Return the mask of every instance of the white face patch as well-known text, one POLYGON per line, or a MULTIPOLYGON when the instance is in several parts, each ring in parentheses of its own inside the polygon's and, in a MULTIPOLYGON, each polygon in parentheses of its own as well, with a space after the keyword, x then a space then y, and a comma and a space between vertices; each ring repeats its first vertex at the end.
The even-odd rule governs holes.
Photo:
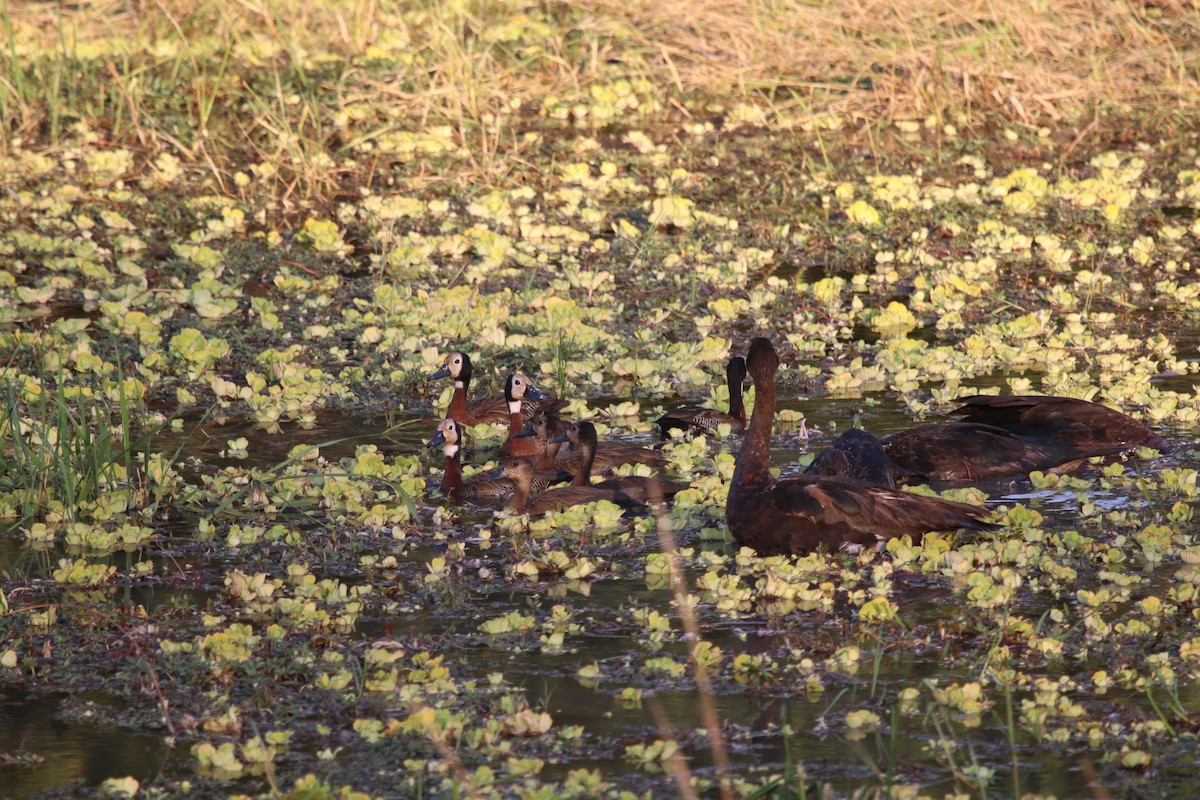
POLYGON ((451 458, 457 455, 459 448, 459 444, 453 444, 447 443, 443 448, 445 456, 451 458))
POLYGON ((453 386, 457 389, 464 389, 465 387, 464 382, 460 380, 455 380, 453 386))
POLYGON ((521 412, 521 401, 519 400, 508 401, 509 412, 513 414, 521 412))

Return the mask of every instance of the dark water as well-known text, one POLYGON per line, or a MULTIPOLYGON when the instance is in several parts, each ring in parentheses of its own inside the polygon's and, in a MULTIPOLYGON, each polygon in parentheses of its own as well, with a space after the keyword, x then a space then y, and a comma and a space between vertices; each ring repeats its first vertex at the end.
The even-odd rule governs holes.
MULTIPOLYGON (((632 642, 616 618, 635 606, 669 610, 674 596, 635 579, 595 580, 590 595, 565 602, 590 624, 588 633, 568 636, 566 652, 556 654, 495 645, 477 634, 479 620, 560 602, 501 582, 493 593, 474 597, 471 611, 455 618, 417 611, 360 620, 354 634, 368 641, 396 636, 459 638, 467 644, 447 651, 457 677, 480 680, 496 671, 525 692, 531 707, 552 713, 556 728, 582 724, 586 745, 577 757, 548 764, 540 777, 552 781, 579 767, 600 768, 607 780, 626 780, 631 787, 656 785, 634 766, 611 756, 611 742, 643 742, 673 734, 690 745, 694 773, 715 777, 709 750, 695 730, 704 726, 701 695, 686 682, 639 675, 635 666, 655 652, 644 643, 632 642), (586 686, 577 675, 580 667, 596 663, 604 675, 598 687, 586 686), (641 706, 621 704, 615 696, 627 685, 643 690, 641 706)), ((921 783, 925 792, 939 795, 955 788, 925 750, 932 734, 891 736, 891 725, 912 732, 920 723, 890 718, 898 692, 930 679, 965 682, 978 677, 948 665, 940 652, 889 652, 881 646, 877 652, 864 651, 859 674, 829 679, 823 693, 811 699, 728 685, 713 698, 728 741, 732 766, 742 775, 763 775, 802 762, 809 777, 846 793, 892 769, 899 783, 921 783), (882 731, 851 742, 829 723, 865 700, 883 717, 882 731)), ((109 777, 189 777, 193 765, 186 745, 171 750, 163 737, 104 723, 104 698, 33 692, 0 694, 0 798, 25 798, 56 787, 93 786, 109 777)), ((360 444, 375 444, 386 454, 421 452, 436 420, 413 415, 352 416, 321 414, 314 428, 267 436, 248 422, 189 426, 190 436, 162 437, 159 447, 180 452, 198 474, 232 464, 269 468, 284 460, 296 443, 320 444, 327 458, 349 457, 360 444), (248 459, 220 456, 230 439, 242 436, 250 440, 248 459)), ((1010 744, 1001 702, 973 729, 955 729, 962 754, 997 770, 991 785, 1001 797, 1040 792, 1061 798, 1104 796, 1088 786, 1095 771, 1085 756, 1047 749, 1025 736, 1010 744)), ((881 435, 913 424, 906 410, 891 399, 880 397, 865 400, 797 399, 781 405, 804 412, 811 439, 783 432, 773 457, 778 464, 793 464, 806 452, 818 451, 857 416, 865 427, 881 435)), ((742 652, 769 654, 790 646, 796 634, 821 636, 819 615, 789 615, 787 626, 750 616, 707 625, 704 636, 731 658, 742 652)), ((935 627, 958 612, 956 596, 943 579, 897 574, 893 597, 908 625, 935 627)), ((167 588, 150 583, 97 589, 110 603, 148 611, 208 607, 219 594, 208 588, 167 588)), ((45 580, 66 552, 61 545, 38 549, 17 538, 0 538, 0 568, 9 579, 45 580)), ((1069 524, 1078 502, 1074 492, 1034 491, 1025 480, 990 487, 994 501, 1023 502, 1069 524)), ((143 560, 171 564, 170 546, 159 545, 108 555, 108 562, 124 567, 143 560)), ((413 546, 402 557, 418 568, 439 550, 413 546)), ((1153 462, 1153 470, 1186 463, 1185 446, 1153 462)), ((191 528, 185 519, 164 530, 165 538, 187 539, 191 528)), ((222 569, 219 551, 195 562, 191 569, 222 569)), ((1181 696, 1187 709, 1200 712, 1200 695, 1192 687, 1181 696)), ((1122 508, 1130 498, 1096 494, 1096 502, 1122 508)), ((667 643, 662 652, 683 654, 679 643, 667 643)), ((970 385, 971 390, 1003 381, 999 378, 970 385)), ((649 436, 625 436, 648 445, 649 436)), ((732 552, 728 545, 707 545, 732 552)))
POLYGON ((0 767, 0 798, 18 798, 70 784, 95 785, 110 777, 131 776, 143 781, 157 776, 171 754, 162 737, 142 734, 79 720, 63 718, 64 696, 15 693, 0 691, 0 752, 9 758, 23 754, 35 754, 45 760, 35 766, 10 765, 0 767))

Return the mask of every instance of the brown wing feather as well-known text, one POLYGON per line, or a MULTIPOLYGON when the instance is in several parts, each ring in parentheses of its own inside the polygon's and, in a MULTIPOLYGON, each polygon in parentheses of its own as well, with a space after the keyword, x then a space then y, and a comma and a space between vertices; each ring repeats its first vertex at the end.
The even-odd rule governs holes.
MULTIPOLYGON (((504 394, 500 392, 476 401, 468 406, 468 412, 475 420, 476 424, 487 423, 507 424, 509 420, 508 404, 504 394)), ((523 401, 521 408, 522 418, 527 425, 534 415, 542 411, 555 413, 568 405, 568 401, 556 398, 551 397, 536 400, 528 399, 523 401)))
POLYGON ((531 514, 540 514, 560 508, 601 500, 617 501, 617 492, 593 487, 569 486, 550 489, 532 498, 525 507, 525 512, 531 514))
POLYGON ((810 551, 818 548, 873 547, 888 539, 907 535, 917 540, 929 531, 958 529, 989 530, 996 526, 982 520, 989 512, 984 508, 926 496, 868 486, 857 481, 834 477, 802 475, 776 482, 773 487, 759 494, 756 516, 747 522, 753 530, 733 531, 740 541, 752 541, 760 554, 810 551))
MULTIPOLYGON (((657 451, 630 445, 603 443, 598 446, 592 469, 593 474, 611 473, 613 467, 625 464, 644 464, 656 468, 665 466, 665 458, 657 451)), ((579 471, 582 458, 581 451, 573 450, 560 456, 555 464, 573 475, 579 471)))
POLYGON ((1165 451, 1167 447, 1165 441, 1146 425, 1122 413, 1099 404, 1079 399, 1049 396, 972 396, 960 399, 962 405, 953 412, 968 421, 993 425, 1021 435, 1042 437, 1083 448, 1092 448, 1122 445, 1130 449, 1139 446, 1146 446, 1165 451))
POLYGON ((971 422, 920 425, 886 437, 884 441, 887 456, 906 477, 927 480, 969 480, 1010 475, 1027 475, 1030 471, 1060 469, 1068 464, 1079 465, 1091 457, 1119 453, 1123 448, 1119 445, 1084 447, 1064 442, 1016 434, 1003 428, 971 422))
POLYGON ((595 485, 598 488, 611 490, 619 492, 632 499, 644 503, 659 499, 667 499, 689 487, 689 484, 655 477, 631 476, 626 476, 603 481, 595 485))

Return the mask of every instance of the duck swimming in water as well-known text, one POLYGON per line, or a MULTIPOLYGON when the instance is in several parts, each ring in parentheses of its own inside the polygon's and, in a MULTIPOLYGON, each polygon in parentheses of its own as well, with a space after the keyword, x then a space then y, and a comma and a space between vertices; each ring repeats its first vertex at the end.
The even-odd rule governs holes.
POLYGON ((521 436, 526 427, 522 411, 525 398, 535 401, 544 397, 523 374, 515 373, 507 378, 505 388, 505 396, 509 412, 509 437, 501 446, 499 452, 500 456, 522 456, 526 457, 539 455, 536 442, 532 438, 521 436))
POLYGON ((960 398, 962 405, 950 413, 961 416, 966 421, 999 427, 1019 435, 1037 437, 1087 450, 1118 446, 1125 450, 1145 446, 1165 452, 1169 449, 1167 443, 1146 425, 1122 413, 1096 403, 1079 399, 1051 396, 981 396, 960 398))
MULTIPOLYGON (((606 442, 597 444, 594 451, 592 467, 597 473, 610 473, 614 467, 624 464, 643 464, 659 470, 667 463, 665 457, 658 451, 622 443, 606 442)), ((570 443, 570 447, 560 450, 554 465, 578 477, 583 464, 582 451, 575 441, 579 430, 575 429, 576 438, 572 436, 572 427, 568 425, 564 434, 550 440, 553 443, 570 443)))
MULTIPOLYGON (((445 459, 445 467, 440 489, 441 494, 458 504, 464 501, 497 502, 508 499, 515 493, 517 487, 513 481, 506 479, 492 479, 482 476, 477 476, 464 483, 461 464, 461 444, 463 440, 461 426, 454 419, 445 419, 440 423, 434 436, 428 443, 428 447, 442 446, 445 459)), ((571 476, 557 470, 535 470, 531 484, 531 490, 540 491, 554 484, 567 482, 571 476)))
POLYGON ((1048 438, 1018 434, 1006 429, 974 422, 923 424, 888 436, 883 439, 887 456, 905 479, 955 481, 1026 475, 1033 471, 1066 473, 1079 469, 1092 457, 1118 454, 1127 448, 1121 445, 1087 447, 1048 438))
POLYGON ((896 489, 897 471, 884 449, 883 443, 875 436, 862 429, 850 429, 835 438, 828 449, 822 453, 804 470, 805 474, 821 475, 851 478, 870 485, 891 489, 896 489))
POLYGON ((726 366, 726 375, 729 398, 729 413, 712 408, 690 406, 673 409, 664 413, 656 422, 660 427, 662 438, 669 438, 671 430, 678 429, 694 434, 713 433, 722 424, 729 424, 734 433, 742 433, 746 424, 746 416, 743 400, 742 385, 747 375, 745 358, 739 355, 732 356, 726 366))
MULTIPOLYGON (((669 498, 689 486, 672 480, 643 476, 624 476, 606 480, 593 485, 597 488, 613 490, 635 500, 643 502, 669 498)), ((591 470, 594 457, 599 451, 597 432, 593 423, 586 421, 582 421, 567 426, 562 438, 569 440, 573 449, 582 454, 582 466, 574 475, 573 486, 591 486, 591 470)))
MULTIPOLYGON (((433 380, 451 376, 454 382, 454 391, 445 416, 464 425, 472 425, 486 423, 505 423, 509 421, 509 410, 506 395, 501 392, 468 404, 467 395, 473 372, 472 362, 467 354, 462 352, 452 352, 446 356, 443 366, 429 377, 433 380)), ((566 405, 566 401, 561 400, 538 393, 538 398, 531 397, 521 406, 525 423, 540 410, 557 410, 566 405)), ((532 386, 532 381, 521 375, 532 386)))
POLYGON ((982 520, 990 511, 981 507, 867 485, 854 479, 815 475, 801 475, 777 480, 770 475, 770 448, 775 412, 775 376, 780 362, 769 340, 756 338, 751 344, 747 365, 756 390, 753 414, 737 461, 727 501, 727 519, 734 539, 764 555, 808 552, 820 548, 854 551, 881 546, 888 539, 907 535, 918 541, 925 532, 956 529, 989 530, 997 526, 982 520))

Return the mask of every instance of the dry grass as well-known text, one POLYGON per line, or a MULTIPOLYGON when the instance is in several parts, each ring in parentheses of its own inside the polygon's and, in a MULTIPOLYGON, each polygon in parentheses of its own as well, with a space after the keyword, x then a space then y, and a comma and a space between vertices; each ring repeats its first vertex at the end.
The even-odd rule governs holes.
POLYGON ((538 108, 546 97, 587 98, 589 88, 623 77, 645 78, 670 108, 695 95, 787 113, 792 122, 829 114, 868 132, 899 120, 931 120, 977 130, 991 123, 1074 128, 1077 145, 1104 118, 1164 132, 1188 130, 1200 104, 1200 12, 1190 3, 1166 1, 1156 5, 1076 0, 926 0, 807 2, 800 0, 588 0, 567 4, 460 2, 386 4, 372 0, 95 0, 66 6, 55 3, 5 4, 0 31, 0 150, 21 146, 57 146, 82 123, 108 141, 152 155, 169 148, 228 188, 234 172, 251 162, 278 166, 276 196, 284 206, 331 198, 345 177, 347 149, 392 131, 421 131, 429 123, 450 124, 466 158, 449 180, 502 182, 521 162, 515 108, 538 108))
POLYGON ((796 0, 664 0, 660 2, 595 1, 588 5, 625 20, 647 48, 656 50, 685 89, 741 93, 782 85, 798 88, 814 112, 828 111, 870 118, 912 118, 949 112, 990 114, 1028 124, 1074 121, 1100 107, 1195 109, 1200 96, 1200 14, 1193 3, 1068 2, 907 0, 807 3, 796 0))
POLYGON ((1023 0, 850 0, 836 3, 789 0, 587 0, 554 9, 544 55, 526 69, 502 62, 493 46, 479 46, 498 27, 541 15, 540 5, 417 3, 396 7, 371 0, 344 2, 210 2, 97 0, 66 8, 60 30, 57 4, 37 3, 12 7, 17 43, 44 52, 58 49, 64 29, 68 40, 136 43, 177 40, 198 52, 205 42, 239 44, 294 61, 321 54, 355 57, 380 47, 398 54, 397 41, 442 57, 430 67, 426 91, 392 94, 390 100, 414 104, 414 111, 481 117, 491 102, 561 91, 606 78, 604 62, 615 57, 663 87, 735 95, 780 88, 795 90, 815 114, 827 111, 873 118, 907 118, 948 111, 991 113, 1030 124, 1073 120, 1101 105, 1194 109, 1200 92, 1200 14, 1195 3, 1170 0, 1154 3, 1023 0), (568 35, 587 58, 567 51, 568 35))

